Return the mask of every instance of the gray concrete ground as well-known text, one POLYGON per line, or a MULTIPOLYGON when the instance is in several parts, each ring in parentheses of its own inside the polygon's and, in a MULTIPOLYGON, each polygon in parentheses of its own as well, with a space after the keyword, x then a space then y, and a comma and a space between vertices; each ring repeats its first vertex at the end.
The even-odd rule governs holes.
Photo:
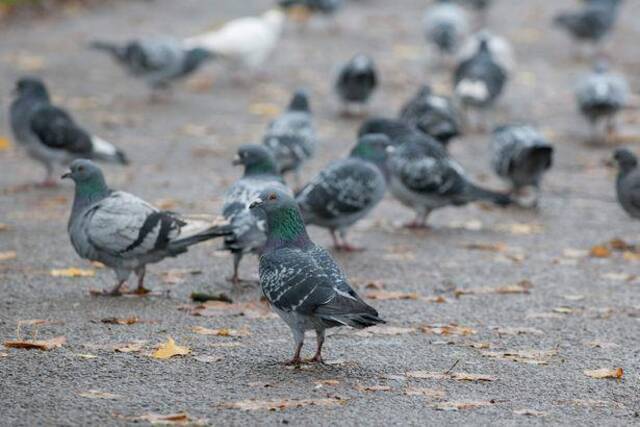
MULTIPOLYGON (((605 258, 582 256, 594 245, 618 237, 638 243, 638 226, 614 203, 614 171, 605 164, 612 148, 585 145, 586 126, 575 112, 571 91, 576 78, 588 65, 572 60, 569 40, 549 26, 551 16, 574 1, 501 0, 492 12, 491 25, 514 41, 519 63, 497 115, 499 120, 528 120, 538 125, 557 145, 556 163, 545 184, 545 194, 539 211, 485 209, 480 206, 440 210, 432 216, 433 231, 412 234, 396 227, 412 215, 389 198, 352 234, 355 241, 368 247, 365 253, 335 256, 363 295, 377 292, 366 284, 382 283, 385 290, 419 294, 420 299, 371 300, 393 328, 362 335, 344 329, 331 333, 325 349, 329 365, 292 369, 281 364, 292 354, 289 331, 280 320, 251 308, 204 312, 209 316, 193 316, 191 291, 228 292, 238 303, 258 301, 258 289, 232 292, 224 277, 230 275, 231 257, 216 252, 217 242, 194 248, 185 256, 150 267, 148 283, 160 296, 109 298, 91 297, 89 289, 113 286, 112 273, 100 268, 89 278, 52 277, 49 270, 73 267, 94 269, 74 254, 65 231, 73 188, 15 190, 21 184, 41 178, 41 170, 16 147, 0 152, 0 240, 0 252, 15 251, 15 258, 0 261, 0 340, 30 337, 35 328, 38 339, 66 336, 65 346, 49 351, 0 348, 0 425, 125 425, 146 414, 188 413, 191 418, 215 425, 293 424, 298 425, 443 425, 499 425, 534 424, 619 425, 638 423, 640 285, 637 262, 617 252, 605 258), (148 354, 169 336, 193 351, 189 356, 157 361, 148 354), (525 279, 533 284, 528 293, 459 295, 456 290, 513 285, 525 279), (241 410, 232 405, 249 400, 272 402, 312 399, 292 408, 241 410), (243 337, 206 336, 193 332, 193 327, 248 329, 243 337), (590 379, 583 370, 620 367, 625 371, 622 380, 590 379), (178 284, 168 284, 161 274, 177 269, 202 271, 178 284), (112 348, 137 340, 145 340, 140 352, 118 353, 112 348), (451 377, 453 373, 484 374, 494 381, 463 381, 451 377), (132 325, 104 324, 100 319, 134 317, 143 321, 132 325), (36 327, 17 323, 31 318, 51 321, 36 327), (476 402, 478 407, 447 411, 461 402, 476 402), (434 329, 427 326, 455 324, 470 329, 434 329), (480 243, 496 250, 470 250, 467 245, 480 243), (417 371, 442 375, 406 374, 417 371)), ((360 50, 374 55, 382 73, 382 86, 372 106, 373 113, 391 115, 421 82, 433 82, 440 91, 449 92, 449 73, 425 65, 425 51, 419 24, 425 1, 354 0, 338 18, 337 29, 287 30, 262 82, 238 84, 217 64, 177 88, 171 103, 149 105, 145 87, 127 78, 105 58, 83 48, 94 37, 117 39, 153 34, 189 35, 236 16, 259 12, 272 4, 270 0, 119 1, 89 10, 70 10, 52 18, 11 24, 0 30, 0 100, 5 112, 14 80, 26 72, 44 76, 56 98, 90 129, 126 148, 134 163, 128 168, 106 167, 109 183, 181 212, 219 212, 224 188, 241 172, 229 164, 237 145, 258 140, 274 107, 283 107, 293 87, 309 87, 322 143, 317 157, 304 172, 307 179, 332 159, 347 153, 359 121, 336 118, 331 101, 329 76, 335 64, 360 50)), ((638 90, 640 4, 627 0, 618 30, 607 47, 615 64, 629 76, 633 89, 638 90)), ((487 136, 475 134, 453 142, 452 151, 474 177, 496 187, 502 185, 487 169, 487 136)), ((637 112, 623 115, 625 140, 632 142, 637 112)), ((312 237, 323 246, 331 244, 327 232, 312 228, 312 237)), ((242 274, 256 277, 256 261, 248 258, 242 274)), ((314 340, 309 338, 305 352, 311 354, 314 340)), ((10 134, 3 118, 0 135, 10 134)))

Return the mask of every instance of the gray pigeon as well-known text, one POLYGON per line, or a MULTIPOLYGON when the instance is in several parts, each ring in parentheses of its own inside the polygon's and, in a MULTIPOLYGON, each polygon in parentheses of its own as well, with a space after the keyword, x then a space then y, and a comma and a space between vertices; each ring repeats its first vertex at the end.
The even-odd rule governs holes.
POLYGON ((607 65, 603 62, 599 61, 594 67, 594 71, 580 80, 576 88, 575 96, 578 107, 581 112, 592 126, 591 132, 593 137, 597 139, 601 137, 606 133, 611 134, 615 131, 615 116, 625 105, 629 96, 629 87, 623 76, 610 72, 607 65), (606 125, 604 131, 597 129, 602 122, 606 125))
POLYGON ((638 168, 638 160, 635 154, 629 150, 624 148, 619 148, 614 153, 614 158, 618 165, 619 170, 616 182, 616 189, 618 200, 623 209, 633 218, 640 219, 640 171, 638 168))
POLYGON ((110 143, 90 134, 78 125, 65 110, 56 106, 51 103, 48 92, 41 79, 24 77, 17 82, 15 90, 16 96, 10 107, 10 122, 16 142, 27 150, 28 155, 43 164, 46 169, 46 178, 43 183, 44 186, 54 186, 58 184, 53 177, 55 166, 65 166, 78 158, 86 158, 124 164, 129 163, 124 153, 110 143))
POLYGON ((277 164, 271 153, 266 147, 259 145, 243 145, 238 150, 237 156, 233 163, 244 166, 244 175, 231 186, 225 194, 223 208, 223 216, 230 222, 232 233, 224 238, 224 249, 230 251, 234 256, 233 276, 229 279, 235 284, 240 283, 239 272, 239 264, 245 253, 259 253, 266 241, 264 218, 259 218, 249 210, 249 206, 265 188, 276 188, 285 193, 292 194, 285 184, 278 172, 277 164))
POLYGON ((198 47, 188 48, 177 40, 166 38, 154 38, 156 39, 132 40, 121 45, 112 42, 96 41, 91 43, 92 48, 109 53, 115 61, 128 71, 133 76, 145 80, 152 89, 165 89, 174 81, 187 76, 199 69, 206 61, 213 59, 215 55, 208 50, 198 47))
POLYGON ((71 178, 75 183, 75 196, 68 226, 68 230, 72 245, 79 256, 85 259, 100 262, 115 271, 118 285, 107 294, 119 296, 121 288, 133 272, 138 276, 138 284, 137 293, 144 294, 148 292, 144 287, 144 280, 147 264, 156 263, 168 257, 174 257, 186 252, 191 245, 217 237, 229 234, 229 225, 215 223, 201 219, 183 217, 171 212, 161 211, 136 196, 125 192, 112 190, 106 185, 101 169, 89 160, 79 159, 70 164, 70 172, 64 174, 62 178, 71 178))
POLYGON ((372 95, 378 84, 377 72, 373 60, 368 56, 364 54, 358 54, 341 67, 335 83, 335 89, 343 105, 343 109, 345 113, 349 113, 353 110, 359 113, 372 95))
POLYGON ((540 185, 544 173, 552 167, 553 147, 536 129, 528 125, 505 125, 495 128, 490 146, 492 166, 497 175, 508 181, 511 185, 515 194, 520 195, 526 187, 533 187, 535 192, 532 205, 536 205, 539 198, 540 185))
POLYGON ((305 91, 297 90, 294 95, 286 111, 270 123, 262 142, 272 151, 278 163, 281 173, 294 172, 296 186, 300 185, 300 169, 305 162, 313 156, 317 142, 310 109, 308 97, 305 91))
POLYGON ((358 131, 358 138, 368 134, 385 134, 389 139, 392 146, 399 146, 409 138, 422 135, 424 134, 406 123, 398 119, 385 118, 381 117, 375 117, 364 121, 358 131))
POLYGON ((300 355, 306 330, 315 330, 317 335, 317 351, 311 361, 322 362, 322 347, 327 327, 349 326, 360 329, 384 322, 379 316, 377 311, 365 303, 349 285, 344 274, 328 252, 311 241, 306 231, 302 217, 295 200, 287 194, 277 190, 266 190, 250 206, 253 211, 258 211, 266 216, 267 226, 267 243, 260 257, 259 268, 260 281, 263 293, 276 313, 287 323, 293 333, 295 352, 290 364, 299 364, 301 360, 300 355))
POLYGON ((565 30, 576 40, 582 42, 598 43, 611 31, 615 24, 617 18, 619 6, 622 0, 590 0, 583 6, 581 10, 570 12, 562 12, 554 17, 554 24, 565 30))
POLYGON ((415 96, 408 101, 402 108, 399 117, 401 121, 431 137, 446 146, 452 138, 460 135, 460 122, 458 113, 455 107, 449 98, 440 96, 433 94, 429 86, 424 85, 418 91, 415 96))
POLYGON ((387 148, 390 144, 390 140, 383 134, 369 134, 362 137, 351 152, 348 158, 336 161, 323 170, 308 184, 300 191, 296 198, 306 224, 312 224, 329 229, 336 249, 348 251, 354 251, 360 249, 349 244, 346 239, 347 229, 370 213, 384 197, 386 184, 383 171, 385 166, 387 148), (337 230, 342 242, 336 235, 337 230))
POLYGON ((428 42, 436 46, 440 55, 452 55, 456 53, 461 43, 469 32, 469 25, 467 13, 463 8, 456 4, 451 0, 438 0, 435 4, 430 6, 426 11, 423 18, 423 31, 428 42))
POLYGON ((435 209, 450 206, 458 206, 477 201, 487 201, 500 206, 505 206, 511 203, 511 198, 507 195, 484 189, 471 182, 460 165, 448 156, 444 148, 434 140, 426 136, 411 136, 391 154, 388 161, 390 174, 389 189, 393 196, 406 206, 412 208, 416 214, 415 220, 405 225, 410 228, 425 228, 428 215, 435 209))
POLYGON ((508 77, 507 70, 494 60, 486 39, 482 39, 479 45, 477 52, 470 58, 460 63, 455 70, 454 79, 454 91, 464 110, 467 114, 472 111, 481 111, 492 107, 495 102, 502 93, 508 77))

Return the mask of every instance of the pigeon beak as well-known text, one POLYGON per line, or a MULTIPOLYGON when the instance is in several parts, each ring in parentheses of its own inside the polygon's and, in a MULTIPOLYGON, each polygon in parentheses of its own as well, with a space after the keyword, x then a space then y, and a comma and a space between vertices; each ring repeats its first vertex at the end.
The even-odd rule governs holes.
POLYGON ((259 198, 255 200, 249 205, 249 209, 254 209, 262 205, 263 204, 263 200, 259 198))
POLYGON ((240 156, 238 155, 237 155, 233 158, 232 163, 232 165, 237 166, 242 164, 242 160, 240 156))
POLYGON ((71 178, 71 172, 66 172, 68 173, 64 173, 61 177, 61 179, 66 179, 71 178))

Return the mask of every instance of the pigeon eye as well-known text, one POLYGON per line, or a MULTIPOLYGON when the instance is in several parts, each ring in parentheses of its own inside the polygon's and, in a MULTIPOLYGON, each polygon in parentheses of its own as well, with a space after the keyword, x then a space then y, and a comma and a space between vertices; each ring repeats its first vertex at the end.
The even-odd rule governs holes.
POLYGON ((79 166, 77 170, 79 171, 77 172, 82 172, 84 171, 84 167, 83 166, 79 166))
POLYGON ((268 197, 269 200, 275 200, 277 199, 277 195, 275 193, 271 193, 268 197))

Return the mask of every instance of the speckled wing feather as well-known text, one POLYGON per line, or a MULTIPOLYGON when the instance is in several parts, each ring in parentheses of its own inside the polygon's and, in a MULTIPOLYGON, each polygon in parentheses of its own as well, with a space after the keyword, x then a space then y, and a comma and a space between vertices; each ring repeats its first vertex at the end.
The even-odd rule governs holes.
POLYGON ((33 112, 30 119, 30 128, 42 144, 53 149, 65 150, 71 153, 89 155, 92 151, 92 145, 90 136, 82 129, 77 126, 69 114, 63 110, 50 104, 44 104, 33 112))
POLYGON ((264 144, 271 149, 275 156, 282 171, 287 171, 297 169, 303 162, 311 157, 315 150, 316 137, 310 113, 302 111, 287 111, 273 121, 270 125, 264 137, 264 144))

